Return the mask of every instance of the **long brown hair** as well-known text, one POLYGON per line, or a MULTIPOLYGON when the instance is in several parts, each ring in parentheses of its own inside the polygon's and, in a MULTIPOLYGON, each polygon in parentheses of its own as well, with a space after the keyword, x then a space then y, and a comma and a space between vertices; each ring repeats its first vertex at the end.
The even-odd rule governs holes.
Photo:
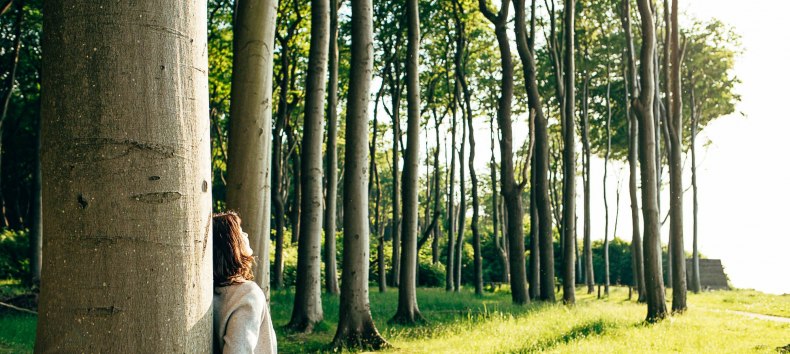
POLYGON ((253 280, 252 267, 255 259, 252 256, 243 254, 244 246, 243 236, 241 226, 241 218, 233 210, 213 215, 213 272, 214 286, 225 286, 243 282, 245 280, 253 280))

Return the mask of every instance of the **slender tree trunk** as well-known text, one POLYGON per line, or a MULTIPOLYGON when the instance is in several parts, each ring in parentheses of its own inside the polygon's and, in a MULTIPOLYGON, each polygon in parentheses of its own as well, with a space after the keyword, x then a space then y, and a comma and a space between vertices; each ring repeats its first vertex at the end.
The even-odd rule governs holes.
MULTIPOLYGON (((0 123, 0 161, 2 161, 2 145, 3 127, 7 114, 13 92, 15 87, 16 73, 19 61, 22 34, 21 30, 24 16, 23 6, 24 2, 20 0, 15 3, 16 15, 14 21, 14 38, 12 44, 12 52, 9 58, 8 68, 9 68, 4 84, 0 93, 0 123)), ((5 202, 1 187, 0 190, 0 212, 2 215, 2 226, 8 226, 8 223, 5 210, 5 202)), ((11 2, 8 2, 3 8, 3 13, 10 8, 11 2)), ((0 177, 2 177, 2 170, 0 167, 0 177)), ((38 277, 40 277, 40 268, 38 277)), ((0 178, 1 183, 3 178, 0 178)), ((31 267, 34 272, 36 271, 31 267)))
POLYGON ((297 142, 298 138, 292 121, 288 129, 286 130, 289 142, 289 153, 291 157, 291 166, 293 189, 293 198, 289 199, 290 207, 291 237, 291 245, 298 245, 301 234, 302 205, 301 200, 303 199, 302 169, 302 146, 297 142))
POLYGON ((672 120, 667 122, 671 135, 669 140, 671 144, 670 153, 670 237, 672 241, 672 264, 674 276, 672 309, 672 313, 683 313, 687 308, 686 300, 687 294, 686 264, 684 248, 683 216, 682 151, 682 133, 683 129, 682 118, 682 96, 680 75, 683 53, 679 46, 678 15, 678 0, 672 0, 671 27, 672 25, 671 46, 672 78, 671 82, 672 86, 672 120))
MULTIPOLYGON (((501 90, 497 108, 497 120, 501 135, 500 145, 501 163, 502 195, 507 209, 507 230, 506 234, 508 239, 512 301, 516 304, 527 304, 530 300, 527 292, 526 269, 524 255, 523 212, 521 196, 522 185, 517 184, 515 177, 515 171, 513 157, 513 149, 511 111, 514 87, 514 70, 507 31, 507 21, 510 4, 510 0, 503 0, 497 15, 488 9, 485 0, 480 0, 479 5, 484 15, 494 26, 500 53, 502 73, 501 90)), ((525 24, 519 27, 525 28, 525 24)), ((524 18, 523 14, 519 17, 524 18)))
POLYGON ((274 42, 275 18, 277 7, 274 1, 257 2, 251 1, 240 1, 236 8, 234 28, 234 56, 231 98, 231 117, 229 130, 226 199, 227 207, 240 213, 244 221, 244 227, 250 238, 253 253, 258 257, 255 267, 256 282, 268 296, 269 284, 269 219, 271 205, 266 197, 271 193, 269 169, 271 162, 267 155, 260 151, 271 151, 271 117, 272 75, 273 56, 266 46, 274 42))
POLYGON ((701 285, 699 267, 698 236, 698 190, 697 183, 696 160, 696 140, 698 120, 696 109, 694 86, 694 82, 689 79, 690 87, 691 126, 691 147, 692 163, 691 167, 692 173, 693 201, 693 239, 692 274, 691 287, 696 294, 701 291, 701 285))
MULTIPOLYGON (((393 86, 392 93, 393 146, 392 177, 392 269, 391 284, 397 288, 399 285, 400 275, 401 253, 400 248, 401 244, 400 235, 401 226, 400 213, 400 207, 401 196, 400 189, 399 166, 400 147, 399 144, 401 138, 400 125, 400 89, 396 87, 396 83, 392 82, 389 84, 393 86)), ((396 80, 400 80, 400 76, 396 75, 396 80)))
POLYGON ((321 304, 321 231, 323 224, 323 199, 322 182, 323 178, 322 153, 322 141, 327 68, 329 53, 329 23, 330 7, 329 0, 311 0, 311 30, 306 87, 304 124, 301 148, 301 181, 302 189, 301 198, 300 229, 297 258, 296 283, 292 316, 288 326, 291 330, 308 333, 312 332, 314 326, 323 320, 323 310, 321 304))
POLYGON ((448 223, 447 232, 448 234, 446 272, 446 291, 452 291, 455 283, 454 278, 454 260, 454 251, 456 224, 454 207, 455 185, 455 174, 456 156, 454 148, 456 140, 457 118, 457 103, 454 99, 451 104, 452 114, 451 140, 452 142, 450 148, 445 150, 450 152, 451 158, 450 168, 449 189, 447 212, 448 223))
MULTIPOLYGON (((665 25, 663 49, 663 66, 665 102, 663 106, 660 97, 660 83, 658 69, 658 55, 656 51, 656 89, 655 93, 656 117, 656 156, 658 167, 658 203, 659 217, 661 214, 661 202, 660 195, 662 183, 663 167, 661 156, 661 149, 660 139, 662 128, 668 128, 668 126, 673 120, 673 112, 671 100, 672 80, 670 65, 670 52, 672 31, 670 17, 669 0, 664 0, 664 25, 665 25), (660 104, 663 108, 658 110, 660 104)), ((674 282, 673 251, 673 240, 671 230, 667 246, 668 250, 667 255, 667 287, 673 287, 674 282)), ((671 151, 672 145, 668 136, 664 135, 664 142, 671 159, 671 151)), ((670 186, 670 210, 672 201, 672 186, 670 186)), ((671 183, 671 161, 667 161, 670 166, 670 185, 671 183)), ((663 222, 660 222, 659 228, 663 227, 663 222)))
POLYGON ((41 119, 39 115, 36 126, 37 135, 36 142, 35 164, 33 185, 32 216, 30 231, 31 255, 30 263, 31 277, 31 282, 35 290, 40 287, 42 259, 41 257, 42 247, 42 204, 41 165, 41 136, 40 131, 41 119))
POLYGON ((639 143, 638 138, 638 119, 631 103, 639 97, 639 85, 637 78, 634 47, 632 38, 630 18, 630 0, 623 0, 623 6, 621 16, 621 21, 623 25, 626 38, 626 56, 627 62, 625 84, 626 95, 625 104, 629 132, 628 137, 629 193, 631 203, 632 237, 631 247, 632 257, 632 266, 634 277, 634 281, 638 294, 638 302, 646 302, 646 295, 643 253, 640 229, 637 172, 639 143))
POLYGON ((434 183, 434 192, 435 196, 434 205, 434 217, 437 223, 433 230, 432 249, 432 264, 439 264, 439 246, 440 228, 438 224, 440 196, 440 186, 441 172, 439 164, 440 146, 440 138, 439 129, 442 121, 435 116, 436 122, 435 130, 436 134, 436 144, 434 156, 434 171, 435 176, 434 183))
POLYGON ((530 250, 529 273, 530 277, 529 288, 529 295, 531 299, 538 299, 540 294, 540 244, 539 240, 540 232, 539 218, 537 206, 537 194, 536 183, 537 169, 536 167, 537 155, 534 155, 532 159, 530 199, 530 250))
POLYGON ((406 5, 406 13, 408 28, 406 78, 407 86, 407 110, 408 114, 407 143, 404 159, 403 184, 403 200, 402 255, 398 302, 398 307, 396 313, 390 322, 395 323, 412 323, 424 321, 418 307, 416 295, 417 269, 418 197, 419 158, 420 152, 420 93, 418 68, 419 64, 419 44, 420 40, 418 0, 407 0, 406 5))
POLYGON ((575 261, 574 257, 575 241, 573 237, 575 233, 575 202, 576 198, 575 187, 576 164, 575 141, 575 55, 574 35, 575 29, 575 0, 565 0, 565 7, 565 89, 564 142, 563 165, 564 169, 563 178, 563 232, 564 237, 563 244, 563 302, 567 304, 575 304, 575 280, 574 267, 575 261))
POLYGON ((591 152, 589 138, 589 121, 588 116, 589 100, 589 77, 586 71, 585 76, 583 89, 582 112, 582 136, 584 155, 583 171, 584 195, 584 229, 583 250, 585 282, 587 286, 587 294, 592 294, 595 290, 595 285, 592 250, 591 239, 591 206, 590 180, 591 176, 590 169, 591 152))
POLYGON ((374 165, 373 173, 375 174, 376 193, 375 196, 376 200, 375 211, 375 227, 378 244, 377 252, 378 264, 378 284, 380 293, 385 293, 387 289, 386 274, 386 265, 384 244, 385 242, 382 224, 380 219, 381 207, 381 185, 377 166, 374 165))
POLYGON ((609 71, 607 65, 606 105, 607 109, 606 131, 607 143, 605 158, 603 184, 603 197, 605 209, 604 256, 604 292, 607 297, 609 296, 610 276, 609 243, 609 208, 607 196, 608 165, 611 146, 611 104, 610 100, 611 86, 609 79, 609 71))
POLYGON ((338 58, 338 0, 329 0, 330 15, 329 40, 329 69, 328 67, 329 77, 327 103, 327 115, 326 190, 326 200, 324 220, 324 233, 325 237, 324 246, 325 290, 328 294, 335 295, 339 294, 339 289, 337 279, 336 250, 336 239, 335 234, 336 230, 337 178, 337 142, 338 58))
POLYGON ((496 132, 494 129, 494 121, 493 117, 490 121, 490 135, 491 157, 490 167, 491 177, 492 199, 492 214, 493 234, 494 244, 496 247, 503 269, 502 282, 509 283, 509 267, 506 248, 505 247, 506 242, 505 237, 499 238, 499 225, 500 213, 498 212, 500 207, 497 188, 498 181, 496 171, 497 166, 494 153, 495 145, 495 138, 496 132))
POLYGON ((655 122, 653 118, 654 82, 654 67, 655 33, 652 14, 648 0, 638 0, 637 2, 642 22, 641 79, 641 91, 638 100, 634 100, 639 119, 639 137, 641 156, 642 197, 645 234, 644 245, 646 294, 648 309, 646 320, 650 322, 659 321, 667 316, 661 262, 661 250, 659 246, 659 220, 657 196, 658 192, 657 183, 657 170, 658 162, 652 152, 655 151, 655 122))
MULTIPOLYGON (((465 218, 467 209, 466 205, 465 170, 464 163, 467 127, 465 121, 466 112, 461 105, 461 122, 462 130, 461 143, 459 153, 459 179, 460 201, 458 211, 458 217, 456 237, 455 250, 456 255, 455 260, 454 291, 459 292, 461 285, 461 272, 463 260, 463 249, 465 229, 465 218)), ((460 97, 456 97, 458 101, 460 107, 460 97)), ((459 93, 460 88, 455 92, 459 93)))
POLYGON ((41 155, 44 244, 39 312, 44 320, 38 322, 35 352, 123 352, 171 352, 210 353, 212 345, 212 304, 211 169, 205 1, 176 2, 170 1, 131 2, 122 4, 88 1, 46 2, 43 9, 44 19, 41 108, 41 155))
POLYGON ((370 311, 368 283, 369 251, 369 236, 367 174, 366 170, 368 142, 368 102, 373 69, 373 21, 371 0, 351 0, 351 62, 354 69, 350 76, 347 108, 346 131, 344 190, 343 206, 344 212, 343 263, 338 328, 331 345, 337 348, 364 348, 377 350, 389 346, 379 333, 373 321, 370 311))

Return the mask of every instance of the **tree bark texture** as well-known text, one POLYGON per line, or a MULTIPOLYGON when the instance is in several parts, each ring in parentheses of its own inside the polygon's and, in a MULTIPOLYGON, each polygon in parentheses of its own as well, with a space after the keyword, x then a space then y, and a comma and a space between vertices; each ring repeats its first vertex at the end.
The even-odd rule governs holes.
POLYGON ((658 162, 655 157, 655 122, 653 118, 654 82, 654 70, 655 30, 649 0, 638 0, 637 3, 641 19, 642 35, 641 62, 641 91, 638 100, 634 100, 634 105, 638 113, 639 123, 640 160, 640 166, 642 181, 642 195, 644 227, 644 253, 646 294, 648 309, 646 320, 650 322, 659 321, 667 316, 662 271, 662 264, 660 244, 658 205, 657 170, 658 162))
POLYGON ((336 245, 336 234, 337 175, 337 125, 338 83, 338 0, 329 0, 330 11, 328 71, 329 75, 327 103, 326 182, 324 226, 324 233, 325 237, 324 246, 325 290, 328 294, 336 295, 340 293, 337 278, 336 245))
POLYGON ((417 269, 418 197, 419 158, 420 152, 420 118, 419 55, 420 41, 418 0, 407 0, 406 5, 406 14, 408 27, 406 76, 407 90, 407 112, 408 116, 407 143, 404 159, 403 184, 403 221, 401 238, 402 242, 402 252, 398 304, 398 308, 391 322, 398 323, 412 323, 424 321, 419 311, 416 295, 417 269))
POLYGON ((371 0, 351 0, 351 63, 356 70, 351 71, 349 84, 346 125, 345 170, 344 174, 343 223, 344 227, 343 248, 343 262, 338 326, 332 345, 337 348, 367 348, 376 350, 389 346, 379 333, 373 321, 370 310, 368 282, 369 250, 368 190, 367 185, 368 113, 369 95, 373 69, 373 21, 371 0))
POLYGON ((610 275, 609 246, 609 208, 607 194, 608 165, 611 146, 611 117, 612 117, 610 96, 611 94, 611 84, 609 80, 609 71, 607 65, 606 105, 607 109, 606 133, 607 141, 607 145, 605 153, 604 173, 603 182, 603 195, 605 211, 604 254, 604 292, 605 296, 609 297, 610 275))
POLYGON ((682 95, 680 74, 683 54, 679 44, 678 15, 678 0, 672 0, 671 24, 672 28, 671 39, 671 76, 672 93, 671 98, 672 120, 667 122, 671 134, 669 140, 671 144, 670 153, 670 234, 672 245, 672 266, 674 275, 673 284, 673 290, 672 313, 683 313, 687 308, 686 298, 687 294, 686 263, 684 250, 683 215, 682 146, 683 139, 682 108, 682 95))
POLYGON ((626 40, 626 71, 625 86, 626 94, 625 105, 629 131, 628 136, 629 193, 630 199, 632 227, 632 239, 631 246, 634 281, 638 294, 638 302, 646 302, 646 297, 643 252, 640 228, 638 191, 638 151, 639 147, 638 136, 638 119, 631 103, 639 98, 639 84, 637 80, 637 72, 630 20, 630 0, 623 0, 623 6, 621 16, 621 21, 624 28, 626 40))
POLYGON ((589 137, 589 118, 588 114, 589 94, 589 77, 585 77, 583 89, 582 114, 581 126, 584 155, 583 172, 584 206, 584 227, 583 244, 584 272, 585 283, 587 287, 587 294, 592 294, 595 290, 595 285, 592 250, 591 239, 591 206, 590 179, 591 175, 590 170, 591 151, 589 137))
POLYGON ((562 231, 563 237, 563 256, 562 260, 563 276, 563 302, 567 304, 575 304, 575 237, 575 212, 576 190, 575 186, 576 164, 575 139, 575 53, 574 35, 575 29, 575 0, 565 0, 565 69, 565 93, 564 140, 563 165, 564 169, 563 178, 563 226, 562 231))
POLYGON ((277 5, 275 1, 239 1, 236 8, 234 28, 234 56, 231 99, 231 115, 229 131, 226 200, 228 209, 239 212, 244 221, 243 226, 249 237, 253 252, 258 258, 254 269, 256 283, 269 295, 269 246, 270 242, 269 221, 271 203, 268 197, 271 193, 270 182, 270 154, 265 152, 271 151, 272 77, 273 55, 270 49, 274 41, 275 19, 277 5))
POLYGON ((43 62, 41 148, 43 227, 47 232, 43 247, 43 261, 36 352, 175 352, 210 353, 212 346, 212 272, 210 130, 209 118, 206 1, 161 1, 114 3, 88 1, 44 2, 43 62))
POLYGON ((326 78, 329 50, 329 15, 330 7, 329 0, 311 0, 311 32, 306 83, 304 124, 301 148, 301 211, 300 232, 298 245, 296 283, 292 316, 288 326, 291 330, 308 333, 312 331, 315 325, 323 320, 323 310, 321 304, 321 231, 323 224, 323 201, 324 197, 322 187, 323 176, 322 155, 324 108, 326 89, 326 78))
POLYGON ((479 0, 479 5, 484 15, 494 26, 500 53, 502 73, 501 90, 497 108, 497 121, 501 135, 500 143, 502 194, 507 210, 506 234, 508 239, 509 249, 510 277, 512 300, 515 304, 527 304, 530 300, 527 292, 526 271, 524 254, 523 211, 521 197, 521 187, 516 183, 513 158, 513 146, 511 113, 512 101, 514 93, 514 70, 507 31, 507 21, 510 4, 510 0, 503 0, 499 11, 496 15, 488 9, 485 0, 479 0))

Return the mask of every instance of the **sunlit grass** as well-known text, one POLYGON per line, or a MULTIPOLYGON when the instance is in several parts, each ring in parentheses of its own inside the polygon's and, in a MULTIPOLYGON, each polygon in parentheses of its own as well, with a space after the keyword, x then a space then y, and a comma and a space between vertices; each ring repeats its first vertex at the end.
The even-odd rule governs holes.
MULTIPOLYGON (((755 352, 776 353, 776 348, 790 345, 790 324, 750 318, 727 310, 745 311, 786 317, 790 311, 788 296, 769 295, 747 290, 688 294, 689 310, 684 314, 675 316, 656 324, 645 324, 646 305, 628 299, 628 288, 613 287, 610 297, 598 300, 595 294, 587 295, 584 288, 577 288, 577 304, 571 307, 560 304, 533 303, 525 306, 512 305, 508 291, 488 292, 477 298, 468 287, 459 293, 449 293, 442 289, 418 289, 418 304, 428 324, 417 326, 388 325, 387 321, 394 315, 397 304, 397 289, 391 288, 387 293, 379 293, 371 286, 371 311, 380 332, 394 346, 387 352, 418 353, 526 353, 530 352, 605 353, 662 352, 720 353, 725 352, 755 352)), ((272 292, 271 308, 281 353, 313 352, 327 350, 336 330, 339 298, 323 295, 324 322, 310 335, 288 333, 283 329, 292 312, 293 290, 272 292)), ((0 353, 31 352, 35 338, 36 316, 0 311, 0 353)), ((672 299, 670 290, 666 299, 672 299)))

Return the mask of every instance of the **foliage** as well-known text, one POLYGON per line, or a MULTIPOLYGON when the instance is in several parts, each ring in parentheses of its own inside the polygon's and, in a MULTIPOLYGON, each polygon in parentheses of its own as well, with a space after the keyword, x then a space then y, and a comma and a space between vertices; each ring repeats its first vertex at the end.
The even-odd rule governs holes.
POLYGON ((30 263, 28 230, 13 230, 5 229, 0 232, 0 279, 28 279, 30 263))

